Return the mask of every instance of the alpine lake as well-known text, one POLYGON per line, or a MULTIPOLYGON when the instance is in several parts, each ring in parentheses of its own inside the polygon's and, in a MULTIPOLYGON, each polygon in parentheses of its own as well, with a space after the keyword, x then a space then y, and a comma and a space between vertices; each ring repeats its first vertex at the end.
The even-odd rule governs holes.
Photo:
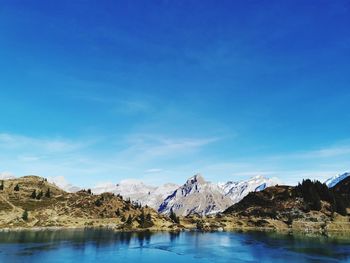
POLYGON ((350 237, 332 237, 279 234, 275 233, 255 232, 242 233, 236 232, 214 232, 210 233, 194 232, 185 232, 173 233, 163 232, 151 233, 147 232, 131 233, 120 233, 102 229, 95 230, 52 230, 30 231, 7 231, 0 232, 0 263, 12 263, 23 262, 27 263, 100 262, 110 263, 115 262, 127 262, 148 263, 163 262, 167 263, 178 262, 196 263, 215 262, 281 262, 285 263, 292 262, 350 262, 350 237))

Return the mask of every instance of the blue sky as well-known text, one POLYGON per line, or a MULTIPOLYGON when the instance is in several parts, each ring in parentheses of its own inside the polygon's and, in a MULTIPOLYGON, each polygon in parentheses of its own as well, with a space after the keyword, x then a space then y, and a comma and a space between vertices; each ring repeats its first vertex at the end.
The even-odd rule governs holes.
POLYGON ((150 183, 158 184, 170 181, 180 183, 198 171, 211 181, 240 180, 259 174, 278 178, 287 183, 295 183, 305 177, 322 179, 349 170, 350 148, 350 62, 350 5, 348 1, 164 1, 31 1, 1 0, 0 8, 0 173, 17 175, 36 174, 48 177, 64 176, 67 180, 77 185, 88 186, 105 181, 117 182, 126 178, 137 178, 150 183))

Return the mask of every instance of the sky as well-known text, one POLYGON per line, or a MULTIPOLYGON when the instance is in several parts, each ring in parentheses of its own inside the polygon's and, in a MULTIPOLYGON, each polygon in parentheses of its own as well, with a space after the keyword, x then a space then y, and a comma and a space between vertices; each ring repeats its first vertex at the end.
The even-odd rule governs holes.
POLYGON ((66 0, 56 1, 39 0, 35 1, 0 0, 0 176, 12 174, 18 176, 33 174, 51 178, 62 176, 75 185, 90 186, 103 182, 116 182, 128 178, 135 178, 151 184, 161 184, 167 182, 183 183, 188 177, 200 172, 208 181, 244 180, 256 175, 279 178, 283 183, 294 184, 305 178, 324 180, 331 176, 350 170, 350 5, 349 1, 304 0, 186 1, 179 0, 121 1, 66 0))

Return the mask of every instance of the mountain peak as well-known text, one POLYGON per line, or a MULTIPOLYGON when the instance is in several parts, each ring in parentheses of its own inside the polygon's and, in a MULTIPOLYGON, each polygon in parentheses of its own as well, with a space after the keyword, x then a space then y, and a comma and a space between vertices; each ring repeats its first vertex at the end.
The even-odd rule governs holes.
POLYGON ((201 174, 197 174, 191 177, 186 181, 186 185, 201 184, 205 184, 206 182, 202 175, 201 174))

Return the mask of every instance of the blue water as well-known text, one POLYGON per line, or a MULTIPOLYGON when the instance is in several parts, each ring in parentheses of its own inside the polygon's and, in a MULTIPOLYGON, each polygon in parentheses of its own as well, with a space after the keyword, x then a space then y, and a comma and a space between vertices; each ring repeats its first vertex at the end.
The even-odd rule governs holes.
POLYGON ((63 231, 17 232, 0 233, 0 262, 9 263, 23 262, 27 263, 80 262, 135 262, 139 263, 172 262, 200 263, 213 262, 339 262, 350 262, 350 236, 348 241, 319 237, 314 238, 264 233, 229 233, 223 232, 211 233, 186 232, 177 234, 161 233, 152 234, 148 233, 135 234, 125 233, 115 233, 104 230, 67 230, 63 231))

